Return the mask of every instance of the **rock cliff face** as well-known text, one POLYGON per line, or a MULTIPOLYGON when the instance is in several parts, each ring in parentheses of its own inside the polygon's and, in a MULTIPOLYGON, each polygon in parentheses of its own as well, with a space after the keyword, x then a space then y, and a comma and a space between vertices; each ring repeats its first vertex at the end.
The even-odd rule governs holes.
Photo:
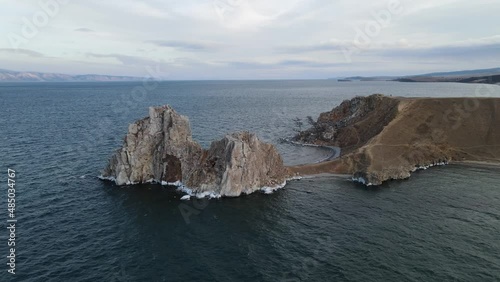
POLYGON ((375 94, 368 97, 356 97, 351 100, 344 101, 340 105, 329 112, 322 113, 312 128, 302 132, 295 136, 294 140, 303 143, 341 147, 343 152, 350 152, 361 147, 369 140, 382 131, 383 128, 396 116, 397 112, 398 101, 380 94, 375 94))
POLYGON ((201 146, 192 140, 189 120, 185 117, 178 114, 169 106, 158 108, 150 108, 148 117, 129 125, 129 129, 124 141, 123 147, 116 152, 111 158, 108 165, 104 171, 102 176, 114 178, 117 185, 128 185, 142 183, 155 180, 170 182, 181 181, 183 175, 189 175, 190 169, 197 162, 203 152, 201 146))
POLYGON ((283 186, 290 173, 283 165, 281 156, 273 145, 261 142, 255 135, 247 132, 236 133, 225 136, 222 140, 213 142, 209 150, 203 150, 199 144, 192 140, 191 131, 188 118, 177 113, 169 106, 150 108, 148 117, 131 124, 122 148, 115 152, 102 174, 102 178, 114 180, 117 185, 127 185, 154 182, 184 184, 195 194, 208 194, 233 197, 254 192, 263 189, 277 188, 283 186))
POLYGON ((301 174, 312 174, 326 172, 353 174, 353 179, 366 184, 378 185, 388 180, 408 178, 416 170, 455 161, 483 161, 500 163, 500 98, 414 98, 388 97, 380 95, 374 95, 367 97, 357 97, 349 101, 345 101, 338 107, 329 112, 321 114, 316 127, 301 133, 295 138, 299 140, 317 144, 325 143, 340 146, 345 154, 337 160, 320 164, 292 167, 292 171, 301 174))
POLYGON ((214 191, 218 194, 226 196, 238 196, 243 193, 248 194, 263 188, 275 188, 284 185, 285 181, 289 174, 288 170, 284 167, 282 159, 274 145, 264 143, 259 140, 256 135, 246 132, 241 132, 225 136, 222 140, 213 142, 209 150, 203 152, 199 165, 190 178, 185 180, 186 185, 190 187, 198 187, 197 191, 201 192, 214 191))

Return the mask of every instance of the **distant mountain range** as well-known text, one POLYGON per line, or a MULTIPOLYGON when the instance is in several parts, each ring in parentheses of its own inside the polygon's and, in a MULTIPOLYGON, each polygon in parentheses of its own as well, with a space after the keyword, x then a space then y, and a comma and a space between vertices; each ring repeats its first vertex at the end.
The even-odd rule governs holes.
POLYGON ((394 81, 405 82, 447 82, 470 83, 494 84, 500 84, 500 74, 498 75, 476 76, 452 76, 444 77, 446 76, 438 77, 424 76, 406 77, 402 78, 394 79, 394 81))
POLYGON ((470 83, 497 84, 500 84, 500 68, 493 68, 491 69, 487 69, 469 70, 450 72, 440 72, 421 75, 401 77, 394 79, 395 81, 406 82, 447 82, 470 83))
POLYGON ((418 75, 402 76, 377 76, 367 77, 359 76, 340 78, 339 81, 389 81, 412 82, 449 82, 472 83, 500 84, 500 68, 491 68, 489 69, 465 70, 461 71, 445 72, 438 72, 418 75))
MULTIPOLYGON (((500 84, 500 68, 492 68, 486 69, 468 70, 448 72, 438 72, 418 75, 402 76, 371 76, 367 77, 363 76, 332 78, 342 82, 357 81, 389 81, 412 82, 452 82, 475 83, 481 83, 500 84)), ((0 69, 0 82, 109 82, 132 81, 142 81, 141 77, 102 75, 95 74, 77 75, 73 75, 54 73, 30 72, 22 72, 0 69)))
POLYGON ((0 69, 0 82, 103 82, 126 81, 139 81, 143 79, 137 77, 121 76, 99 75, 95 74, 79 75, 73 75, 53 73, 29 72, 20 72, 0 69))
POLYGON ((492 68, 488 69, 466 70, 461 71, 445 72, 439 72, 420 75, 419 76, 441 77, 447 77, 470 76, 468 77, 481 76, 500 75, 500 68, 492 68))

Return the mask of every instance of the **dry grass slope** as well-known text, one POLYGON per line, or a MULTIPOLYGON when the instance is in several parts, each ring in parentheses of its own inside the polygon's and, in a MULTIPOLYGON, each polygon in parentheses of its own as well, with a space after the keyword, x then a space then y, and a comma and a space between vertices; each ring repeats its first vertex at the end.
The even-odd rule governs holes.
MULTIPOLYGON (((291 167, 291 170, 302 175, 328 172, 333 173, 347 173, 366 182, 376 185, 391 179, 407 179, 416 168, 445 162, 462 161, 476 161, 500 163, 500 98, 424 98, 376 97, 372 96, 362 98, 368 100, 377 99, 381 104, 374 108, 372 112, 362 114, 363 118, 351 119, 344 128, 353 128, 358 132, 363 142, 345 154, 338 160, 317 164, 291 167), (391 109, 396 105, 396 112, 388 111, 377 111, 377 109, 391 109), (376 129, 375 124, 384 124, 383 128, 376 129), (375 128, 377 133, 368 139, 362 137, 371 136, 375 128)), ((338 130, 335 136, 341 140, 345 131, 338 130)), ((331 140, 331 144, 335 144, 336 140, 331 140)), ((337 122, 334 118, 329 122, 337 122)), ((338 111, 337 107, 332 112, 338 111)))

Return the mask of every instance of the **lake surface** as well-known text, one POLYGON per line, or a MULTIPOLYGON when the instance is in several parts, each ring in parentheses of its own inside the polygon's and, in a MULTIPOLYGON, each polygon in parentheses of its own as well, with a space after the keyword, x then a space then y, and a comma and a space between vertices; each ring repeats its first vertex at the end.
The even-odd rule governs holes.
POLYGON ((500 86, 441 83, 357 82, 341 83, 329 80, 312 81, 198 81, 164 82, 143 87, 142 83, 58 83, 0 84, 0 157, 2 190, 0 218, 5 225, 7 218, 7 168, 16 170, 17 262, 15 280, 7 271, 7 229, 0 233, 0 254, 4 260, 0 281, 499 281, 500 277, 500 171, 497 167, 452 165, 415 173, 410 180, 391 182, 375 188, 367 188, 353 183, 343 176, 326 176, 291 182, 283 189, 271 195, 257 194, 234 199, 180 201, 181 194, 172 187, 149 185, 120 188, 96 178, 114 150, 120 147, 129 124, 147 115, 149 106, 170 104, 180 113, 190 117, 194 138, 204 146, 230 132, 244 130, 256 132, 263 140, 277 144, 287 164, 299 164, 323 159, 329 151, 278 143, 279 138, 292 136, 295 128, 293 118, 315 117, 349 98, 376 93, 398 96, 436 97, 487 96, 500 97, 500 86))

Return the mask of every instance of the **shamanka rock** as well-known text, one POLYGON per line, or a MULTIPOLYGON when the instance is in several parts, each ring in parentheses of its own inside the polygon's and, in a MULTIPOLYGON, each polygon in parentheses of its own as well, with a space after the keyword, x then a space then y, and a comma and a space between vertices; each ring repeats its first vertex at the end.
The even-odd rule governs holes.
POLYGON ((179 114, 169 106, 149 108, 149 116, 130 125, 122 148, 116 151, 111 157, 107 166, 102 174, 102 178, 114 180, 117 185, 127 185, 156 182, 180 185, 185 185, 195 194, 208 194, 233 197, 254 192, 263 189, 269 189, 282 187, 291 173, 284 167, 282 159, 274 145, 261 142, 254 134, 247 132, 234 133, 226 136, 221 140, 213 142, 208 150, 204 150, 197 142, 193 141, 188 118, 179 114))

